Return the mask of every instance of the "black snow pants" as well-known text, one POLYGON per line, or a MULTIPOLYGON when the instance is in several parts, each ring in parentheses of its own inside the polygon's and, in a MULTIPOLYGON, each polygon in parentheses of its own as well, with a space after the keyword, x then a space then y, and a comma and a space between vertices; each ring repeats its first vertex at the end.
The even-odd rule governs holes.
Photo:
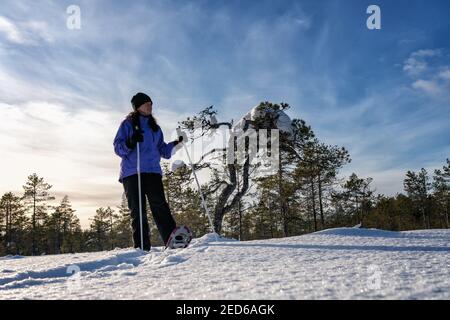
MULTIPOLYGON (((154 220, 163 241, 167 243, 171 233, 175 229, 176 225, 171 213, 165 197, 161 174, 155 173, 141 173, 141 185, 143 234, 143 246, 144 250, 149 251, 151 247, 148 221, 147 217, 146 204, 145 198, 147 197, 154 220)), ((141 248, 140 226, 140 222, 138 186, 138 174, 123 178, 123 184, 129 207, 132 221, 132 228, 134 247, 141 248)))

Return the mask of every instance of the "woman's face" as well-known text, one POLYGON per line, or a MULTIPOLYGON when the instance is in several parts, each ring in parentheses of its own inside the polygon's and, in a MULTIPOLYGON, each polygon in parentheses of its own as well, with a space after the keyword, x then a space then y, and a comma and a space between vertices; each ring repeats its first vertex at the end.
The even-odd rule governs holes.
POLYGON ((143 104, 138 108, 138 110, 141 114, 145 116, 149 116, 152 112, 152 102, 148 102, 143 104))

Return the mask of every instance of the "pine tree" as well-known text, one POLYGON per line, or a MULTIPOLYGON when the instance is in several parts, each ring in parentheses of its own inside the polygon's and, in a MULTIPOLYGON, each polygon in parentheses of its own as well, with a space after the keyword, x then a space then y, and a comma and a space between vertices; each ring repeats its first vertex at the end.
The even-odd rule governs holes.
MULTIPOLYGON (((220 170, 220 176, 225 178, 212 185, 213 190, 218 193, 213 209, 214 215, 214 224, 216 232, 221 233, 223 220, 226 214, 235 209, 239 203, 249 191, 251 167, 255 156, 250 152, 246 152, 250 147, 247 137, 254 134, 255 132, 259 134, 260 130, 269 130, 278 128, 278 120, 283 111, 288 109, 289 105, 285 103, 277 104, 273 104, 269 102, 261 102, 255 110, 258 116, 250 119, 246 118, 242 120, 242 128, 236 131, 230 138, 226 147, 213 149, 202 156, 202 160, 205 157, 219 154, 219 157, 225 158, 227 164, 224 170, 220 170), (239 191, 236 190, 237 184, 237 175, 240 174, 238 166, 243 166, 241 177, 242 187, 239 191), (244 152, 237 152, 238 157, 241 161, 232 161, 230 157, 231 153, 236 156, 236 148, 244 152), (237 148, 235 141, 240 141, 239 146, 244 145, 244 148, 237 148)), ((233 126, 233 122, 222 122, 212 121, 211 119, 215 118, 216 111, 209 107, 199 113, 199 115, 181 122, 182 128, 190 131, 194 137, 195 129, 201 129, 200 137, 212 132, 222 126, 227 126, 230 130, 233 126)), ((297 148, 303 144, 302 139, 308 140, 312 135, 312 131, 306 126, 302 120, 294 120, 291 125, 294 130, 293 137, 289 137, 290 133, 281 130, 279 135, 280 139, 280 145, 281 159, 286 160, 284 154, 291 153, 295 153, 297 148), (295 142, 287 142, 292 138, 295 142)), ((284 178, 283 173, 284 168, 282 163, 277 171, 278 173, 278 190, 280 206, 278 214, 285 218, 284 231, 286 235, 288 232, 287 227, 289 218, 288 215, 290 211, 287 201, 284 197, 283 182, 284 178)), ((210 164, 205 166, 212 169, 210 164)))
POLYGON ((105 213, 106 211, 106 217, 108 222, 109 236, 109 246, 112 251, 116 246, 116 230, 114 227, 116 219, 117 221, 118 216, 116 215, 114 210, 113 210, 109 207, 107 207, 105 213))
POLYGON ((82 238, 82 231, 79 218, 74 215, 67 224, 67 231, 64 236, 61 251, 64 253, 70 253, 81 252, 83 251, 82 244, 83 239, 82 238))
POLYGON ((113 229, 115 230, 115 246, 117 247, 124 248, 133 247, 132 237, 131 220, 130 211, 128 207, 127 200, 125 194, 123 194, 121 204, 117 207, 118 211, 118 215, 117 215, 113 225, 113 229))
POLYGON ((285 231, 288 227, 287 226, 288 221, 286 216, 279 215, 281 204, 279 200, 280 199, 279 180, 278 174, 267 176, 267 177, 256 179, 257 183, 258 201, 257 199, 256 207, 251 210, 251 216, 255 226, 254 234, 258 238, 271 238, 283 236, 285 231))
MULTIPOLYGON (((195 237, 200 237, 209 232, 209 222, 201 204, 201 200, 199 192, 194 187, 193 183, 192 170, 187 167, 180 168, 175 172, 170 172, 166 166, 164 168, 163 182, 166 192, 165 192, 168 203, 175 220, 178 225, 187 225, 195 237)), ((211 200, 209 196, 208 186, 202 186, 202 189, 205 195, 207 201, 211 200)), ((209 205, 210 209, 213 206, 209 205)))
POLYGON ((45 182, 44 179, 39 177, 34 173, 28 177, 28 180, 23 187, 24 191, 23 199, 27 205, 27 209, 31 211, 31 233, 32 250, 31 248, 32 255, 37 255, 40 251, 40 249, 46 249, 37 247, 39 246, 44 247, 44 232, 42 224, 47 217, 47 211, 49 207, 45 202, 56 199, 47 192, 53 187, 45 182))
POLYGON ((336 181, 339 169, 351 161, 347 150, 343 147, 339 148, 338 146, 330 146, 320 143, 315 150, 314 161, 316 165, 317 190, 319 207, 322 228, 323 230, 326 226, 324 208, 324 190, 331 188, 336 181))
POLYGON ((316 141, 311 141, 304 145, 301 151, 302 154, 301 158, 296 158, 296 166, 293 173, 293 177, 295 184, 295 190, 299 197, 305 199, 304 204, 306 206, 308 215, 312 224, 312 231, 318 231, 318 199, 317 176, 318 175, 317 164, 315 155, 316 141))
POLYGON ((62 200, 59 206, 55 207, 53 212, 47 219, 45 224, 47 231, 47 236, 50 249, 52 253, 73 252, 74 250, 74 240, 73 233, 79 231, 79 220, 75 214, 75 210, 73 210, 67 194, 62 200))
POLYGON ((373 180, 371 177, 365 179, 359 178, 354 172, 349 178, 343 185, 344 190, 343 193, 344 198, 347 202, 351 210, 357 218, 359 223, 364 228, 364 218, 369 212, 370 208, 372 204, 372 199, 374 191, 370 187, 370 185, 373 180))
POLYGON ((407 193, 408 197, 413 201, 417 213, 422 216, 424 228, 429 229, 431 226, 430 208, 429 197, 429 192, 431 189, 431 185, 427 171, 423 167, 420 172, 416 173, 412 171, 408 171, 404 180, 404 189, 407 193))
POLYGON ((448 220, 450 205, 450 159, 446 159, 448 165, 444 166, 442 170, 435 170, 433 178, 433 184, 432 184, 434 191, 433 193, 439 215, 443 221, 443 226, 448 229, 449 227, 449 220, 448 220))
POLYGON ((412 211, 413 207, 410 199, 402 194, 398 194, 393 197, 388 197, 384 195, 376 195, 375 204, 370 213, 365 220, 365 227, 370 228, 374 228, 386 230, 398 231, 415 229, 418 227, 413 216, 412 211))
POLYGON ((104 208, 103 207, 96 210, 96 213, 92 220, 90 227, 90 232, 89 247, 95 250, 100 251, 110 249, 114 249, 114 244, 113 225, 115 216, 113 211, 110 207, 104 208))
POLYGON ((8 222, 5 222, 5 220, 7 216, 8 213, 6 212, 0 207, 0 256, 2 256, 6 254, 6 247, 5 243, 9 242, 6 239, 7 233, 6 231, 8 226, 8 222))
POLYGON ((13 193, 9 192, 2 196, 0 203, 0 232, 2 235, 2 240, 3 254, 27 254, 26 237, 26 233, 29 221, 26 216, 25 209, 20 197, 16 196, 13 193))

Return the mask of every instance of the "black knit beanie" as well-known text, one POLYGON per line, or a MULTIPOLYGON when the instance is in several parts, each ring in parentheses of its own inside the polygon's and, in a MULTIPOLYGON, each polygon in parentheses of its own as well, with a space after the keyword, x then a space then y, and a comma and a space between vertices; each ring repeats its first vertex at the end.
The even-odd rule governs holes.
POLYGON ((131 100, 132 106, 135 111, 142 105, 148 102, 151 102, 152 104, 152 101, 150 97, 144 93, 138 92, 140 93, 135 94, 131 100))

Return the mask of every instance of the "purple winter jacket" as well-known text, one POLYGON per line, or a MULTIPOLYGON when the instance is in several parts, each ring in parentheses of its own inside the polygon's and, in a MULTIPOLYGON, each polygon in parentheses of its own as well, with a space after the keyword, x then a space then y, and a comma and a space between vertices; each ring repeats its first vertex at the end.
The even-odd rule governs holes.
MULTIPOLYGON (((170 159, 171 157, 175 142, 165 143, 162 131, 160 128, 155 132, 152 131, 148 124, 148 118, 143 116, 139 116, 141 130, 143 130, 144 141, 140 145, 140 153, 141 173, 157 173, 162 174, 160 163, 161 158, 170 159)), ((120 181, 122 184, 123 179, 129 176, 137 174, 137 146, 133 151, 126 146, 126 140, 133 135, 132 121, 130 119, 126 119, 121 123, 113 143, 115 153, 121 158, 119 183, 120 181)))

